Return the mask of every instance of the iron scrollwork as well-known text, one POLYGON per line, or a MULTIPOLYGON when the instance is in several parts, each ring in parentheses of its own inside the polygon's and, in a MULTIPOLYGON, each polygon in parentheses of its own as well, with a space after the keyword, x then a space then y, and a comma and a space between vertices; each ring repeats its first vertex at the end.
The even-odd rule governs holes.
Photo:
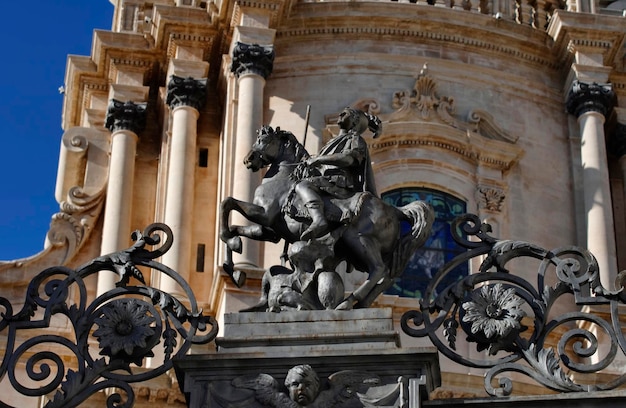
MULTIPOLYGON (((172 368, 172 359, 185 354, 193 344, 206 344, 216 337, 218 329, 217 323, 213 317, 203 314, 188 283, 176 272, 155 260, 171 247, 173 237, 169 226, 157 223, 149 226, 143 233, 135 231, 132 236, 135 243, 130 249, 99 257, 74 270, 63 266, 51 267, 41 272, 30 282, 23 307, 16 313, 8 299, 0 296, 0 332, 6 340, 6 350, 0 365, 0 379, 7 378, 16 391, 27 396, 39 397, 55 393, 45 408, 78 406, 95 393, 107 389, 116 389, 107 399, 107 406, 125 408, 133 406, 135 397, 131 384, 155 378, 172 368), (118 273, 120 278, 115 288, 104 293, 88 304, 86 278, 106 269, 118 273), (180 299, 156 288, 146 285, 140 267, 144 267, 173 279, 180 287, 186 299, 180 299), (17 377, 17 368, 23 362, 28 382, 17 377), (150 368, 138 369, 149 357, 153 357, 150 368), (58 325, 59 317, 66 318, 61 324, 69 328, 60 330, 52 324, 58 325), (66 367, 68 354, 73 361, 74 369, 66 367), (130 286, 131 278, 135 278, 140 284, 130 286), (29 337, 29 330, 37 330, 36 336, 29 337)), ((2 402, 0 397, 0 406, 9 406, 2 402)))
POLYGON ((597 261, 589 251, 574 246, 548 250, 527 242, 496 239, 490 235, 491 226, 482 223, 476 215, 468 214, 456 218, 451 227, 454 240, 467 250, 441 268, 427 288, 419 309, 406 312, 401 319, 403 332, 414 337, 429 337, 441 353, 455 362, 468 367, 485 369, 485 391, 492 396, 506 396, 513 392, 513 381, 503 373, 522 373, 547 388, 560 392, 575 392, 613 389, 626 383, 626 375, 616 375, 606 383, 599 384, 591 377, 614 363, 619 349, 626 355, 626 339, 620 327, 618 307, 626 301, 623 286, 618 275, 617 291, 609 291, 601 285, 597 261), (519 268, 521 258, 533 258, 539 264, 536 285, 511 272, 506 268, 514 265, 519 268), (440 283, 457 266, 477 259, 478 272, 462 278, 444 288, 440 283), (458 342, 464 339, 479 352, 479 358, 472 358, 457 351, 458 342), (610 319, 604 319, 600 313, 592 313, 594 307, 607 308, 610 319), (565 313, 555 311, 555 305, 569 302, 565 313))

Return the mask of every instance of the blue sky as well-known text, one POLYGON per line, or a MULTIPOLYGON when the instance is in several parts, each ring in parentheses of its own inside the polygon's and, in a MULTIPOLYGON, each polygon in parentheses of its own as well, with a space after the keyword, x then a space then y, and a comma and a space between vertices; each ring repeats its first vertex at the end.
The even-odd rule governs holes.
POLYGON ((0 36, 3 40, 0 68, 0 136, 2 143, 0 155, 0 261, 21 258, 35 254, 42 250, 51 217, 59 208, 54 196, 60 143, 62 134, 61 121, 63 98, 57 89, 63 85, 67 55, 72 54, 89 56, 94 29, 111 29, 113 6, 109 0, 49 0, 32 2, 22 1, 3 2, 4 19, 0 27, 0 36))

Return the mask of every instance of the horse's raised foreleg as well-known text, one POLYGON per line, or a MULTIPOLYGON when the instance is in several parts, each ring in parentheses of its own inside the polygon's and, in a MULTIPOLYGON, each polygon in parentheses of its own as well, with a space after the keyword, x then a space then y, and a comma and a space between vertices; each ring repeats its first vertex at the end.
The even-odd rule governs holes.
POLYGON ((276 242, 281 238, 268 226, 272 223, 271 216, 264 207, 251 203, 235 199, 231 197, 227 197, 221 204, 220 212, 221 216, 220 225, 220 239, 226 243, 230 249, 237 252, 241 252, 241 236, 257 240, 263 240, 276 242), (255 224, 246 226, 229 225, 230 213, 236 211, 255 224))
POLYGON ((280 241, 281 237, 277 234, 271 229, 258 224, 255 224, 247 226, 231 226, 231 230, 235 235, 261 241, 268 241, 276 243, 280 241))

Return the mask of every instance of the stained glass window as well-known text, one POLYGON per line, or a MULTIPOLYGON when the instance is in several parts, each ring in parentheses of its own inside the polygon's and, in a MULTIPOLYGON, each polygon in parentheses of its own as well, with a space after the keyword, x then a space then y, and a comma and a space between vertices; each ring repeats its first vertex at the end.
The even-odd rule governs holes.
MULTIPOLYGON (((430 203, 435 211, 435 219, 430 237, 422 248, 413 256, 403 274, 386 293, 405 297, 422 298, 431 279, 442 266, 464 250, 454 241, 450 232, 451 222, 456 216, 466 213, 466 203, 458 198, 440 191, 423 188, 400 188, 382 194, 382 199, 389 204, 399 207, 416 200, 420 200, 430 203)), ((467 276, 469 269, 467 264, 460 265, 439 284, 437 288, 444 288, 462 276, 467 276)))

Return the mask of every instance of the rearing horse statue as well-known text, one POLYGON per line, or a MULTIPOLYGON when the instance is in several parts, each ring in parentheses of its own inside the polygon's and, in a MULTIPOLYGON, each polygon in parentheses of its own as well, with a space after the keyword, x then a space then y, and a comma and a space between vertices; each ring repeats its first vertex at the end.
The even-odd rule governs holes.
MULTIPOLYGON (((361 192, 347 198, 323 197, 325 212, 330 223, 328 236, 324 239, 333 246, 335 267, 342 261, 355 268, 368 274, 368 279, 338 305, 337 309, 363 308, 370 306, 377 296, 390 287, 396 278, 401 275, 414 252, 423 245, 429 236, 434 218, 433 210, 429 204, 419 201, 397 208, 388 204, 369 192, 361 192)), ((311 224, 311 220, 301 211, 293 211, 289 208, 304 208, 298 204, 294 188, 300 181, 296 169, 304 161, 309 158, 309 154, 292 133, 266 126, 259 130, 257 139, 244 161, 247 168, 255 172, 269 166, 261 184, 255 190, 253 202, 244 202, 228 196, 221 204, 220 237, 232 251, 241 252, 241 236, 251 239, 278 242, 283 239, 290 244, 298 241, 311 224), (254 224, 246 226, 228 225, 231 211, 237 211, 254 224)))

